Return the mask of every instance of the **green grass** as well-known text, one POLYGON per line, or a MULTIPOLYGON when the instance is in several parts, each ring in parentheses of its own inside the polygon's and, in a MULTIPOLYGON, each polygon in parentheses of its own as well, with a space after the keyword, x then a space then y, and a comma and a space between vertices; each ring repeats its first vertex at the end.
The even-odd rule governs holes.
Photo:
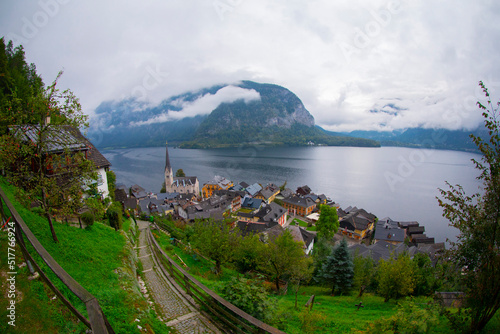
POLYGON ((298 226, 306 228, 306 230, 311 231, 316 231, 316 226, 312 226, 308 227, 308 223, 300 219, 296 218, 295 217, 291 224, 296 225, 300 225, 298 226))
MULTIPOLYGON (((304 286, 300 288, 298 295, 298 309, 295 309, 295 293, 290 285, 287 295, 280 296, 271 294, 272 298, 276 300, 278 306, 276 321, 272 325, 290 334, 309 333, 361 333, 371 324, 382 319, 390 318, 397 312, 398 304, 404 300, 384 302, 384 298, 366 292, 362 298, 357 298, 356 292, 346 296, 330 296, 330 287, 312 286, 304 286), (315 301, 311 312, 307 314, 305 306, 311 295, 315 295, 315 301), (360 302, 365 306, 358 310, 356 305, 360 302)), ((155 232, 157 240, 164 249, 168 249, 167 253, 176 263, 181 263, 174 254, 179 255, 189 268, 188 272, 203 284, 218 293, 222 285, 238 274, 238 273, 230 268, 224 267, 223 274, 220 278, 213 274, 213 263, 197 256, 196 259, 191 255, 185 253, 182 248, 174 247, 170 244, 170 239, 166 234, 155 232)), ((438 325, 432 329, 432 333, 453 333, 447 319, 440 316, 438 325)), ((491 334, 496 333, 500 323, 500 313, 487 326, 485 333, 491 334)), ((432 298, 424 297, 416 297, 415 302, 423 307, 432 298)))
POLYGON ((296 217, 293 221, 293 223, 297 225, 297 224, 302 227, 307 227, 308 223, 304 221, 297 218, 296 217))
MULTIPOLYGON (((126 264, 133 263, 130 253, 135 252, 127 242, 123 232, 116 232, 109 226, 96 222, 90 230, 69 226, 57 222, 53 225, 60 243, 53 243, 47 220, 20 206, 14 199, 14 188, 6 184, 4 180, 0 178, 0 185, 10 199, 25 222, 52 257, 81 285, 97 298, 109 322, 117 333, 139 333, 137 325, 147 328, 152 328, 157 333, 167 333, 168 329, 157 320, 156 316, 138 290, 135 279, 135 269, 126 264), (140 318, 140 323, 134 320, 140 318)), ((19 312, 20 324, 26 322, 31 330, 22 330, 16 327, 16 333, 33 332, 30 328, 37 328, 36 332, 44 333, 71 332, 66 330, 59 330, 60 326, 68 326, 75 321, 60 301, 51 299, 54 294, 48 291, 42 281, 29 281, 22 289, 27 298, 20 302, 20 308, 26 300, 26 312, 19 312), (58 320, 61 312, 66 320, 58 320), (54 303, 54 309, 48 306, 54 303), (38 307, 44 311, 38 312, 38 307)), ((86 316, 85 305, 73 294, 62 283, 42 261, 37 255, 34 260, 40 264, 49 277, 75 306, 86 316)), ((5 319, 5 308, 1 307, 0 316, 5 319)), ((74 325, 77 333, 81 332, 82 325, 74 325)), ((5 271, 5 259, 1 259, 2 271, 5 271)), ((35 254, 33 248, 28 244, 29 253, 35 254)), ((0 322, 0 333, 3 326, 5 322, 0 322)), ((131 225, 128 219, 125 227, 131 225)), ((18 265, 22 261, 19 256, 18 265)))
POLYGON ((214 263, 203 258, 198 255, 189 254, 185 252, 182 247, 171 245, 170 237, 165 234, 166 233, 154 231, 153 234, 162 248, 167 254, 172 259, 197 280, 204 285, 215 292, 219 291, 219 287, 221 283, 230 281, 232 277, 239 275, 233 268, 223 267, 223 273, 218 277, 214 272, 215 265, 214 263), (177 256, 179 256, 188 268, 185 268, 177 256))
POLYGON ((295 297, 293 289, 289 289, 287 295, 275 297, 278 301, 282 314, 281 318, 286 319, 283 329, 286 332, 291 334, 304 332, 299 314, 305 310, 305 305, 312 295, 316 295, 311 313, 324 318, 317 321, 317 328, 313 329, 314 333, 351 333, 356 331, 365 329, 369 324, 383 317, 388 317, 392 315, 396 312, 396 303, 392 301, 384 303, 383 298, 367 294, 360 299, 352 296, 330 296, 330 288, 326 288, 315 286, 308 286, 300 288, 298 296, 298 310, 295 309, 295 297), (362 300, 364 307, 357 310, 356 305, 362 300))

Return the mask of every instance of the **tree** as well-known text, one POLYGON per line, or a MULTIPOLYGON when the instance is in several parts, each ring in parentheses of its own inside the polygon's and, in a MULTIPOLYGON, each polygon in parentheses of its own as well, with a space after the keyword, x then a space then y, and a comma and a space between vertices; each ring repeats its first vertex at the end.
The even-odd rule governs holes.
POLYGON ((331 284, 332 288, 331 294, 334 295, 337 291, 341 294, 348 292, 352 285, 354 273, 354 268, 352 259, 347 243, 344 237, 339 245, 334 248, 323 264, 317 276, 320 281, 327 284, 331 284))
POLYGON ((111 199, 111 201, 114 201, 115 199, 116 179, 116 173, 115 175, 114 171, 108 170, 110 171, 106 171, 107 180, 108 186, 109 196, 111 199))
POLYGON ((233 250, 237 247, 238 241, 238 235, 233 231, 228 223, 224 222, 217 222, 211 219, 207 221, 197 221, 194 226, 194 232, 192 238, 193 245, 203 254, 215 262, 215 271, 219 276, 222 272, 222 265, 231 261, 234 257, 233 250))
POLYGON ((370 256, 366 257, 356 255, 353 262, 354 264, 354 268, 353 287, 359 291, 358 297, 362 297, 365 290, 372 282, 376 273, 375 269, 375 265, 373 260, 370 256))
POLYGON ((82 207, 83 186, 97 179, 93 163, 85 158, 84 151, 72 149, 76 143, 73 131, 86 125, 87 116, 82 113, 78 99, 68 90, 60 92, 56 85, 63 72, 60 72, 55 81, 46 90, 36 74, 34 66, 27 66, 24 60, 24 53, 19 47, 14 55, 10 49, 12 66, 24 69, 17 72, 12 71, 13 76, 26 76, 25 81, 17 80, 26 84, 21 87, 13 86, 10 95, 5 96, 0 113, 0 125, 13 125, 10 132, 6 133, 6 127, 0 129, 5 134, 0 137, 0 168, 6 171, 7 176, 18 188, 18 197, 26 206, 34 202, 39 204, 47 217, 53 240, 58 243, 52 221, 52 216, 66 217, 77 212, 82 207))
POLYGON ((186 176, 183 170, 184 169, 178 169, 176 172, 175 177, 184 177, 186 176))
POLYGON ((316 223, 316 227, 318 238, 323 238, 330 239, 337 233, 339 226, 339 222, 336 208, 326 205, 320 205, 320 217, 316 223))
POLYGON ((241 237, 237 247, 234 251, 234 263, 236 267, 241 273, 245 273, 252 270, 256 270, 261 263, 266 260, 263 257, 263 249, 266 245, 259 240, 259 234, 252 234, 244 237, 241 237))
POLYGON ((414 255, 412 260, 414 267, 415 288, 413 293, 415 296, 424 295, 429 295, 433 294, 436 289, 436 284, 435 269, 428 254, 418 253, 414 255))
POLYGON ((500 115, 499 110, 500 102, 493 104, 488 90, 482 81, 478 83, 486 96, 486 103, 478 102, 477 104, 483 115, 485 128, 489 138, 482 139, 480 136, 470 135, 482 155, 480 160, 473 159, 475 166, 481 173, 478 178, 482 183, 482 193, 476 193, 468 197, 460 185, 453 186, 447 183, 449 190, 440 189, 442 199, 438 198, 439 204, 443 209, 443 216, 450 220, 450 225, 460 230, 456 242, 450 242, 452 246, 448 254, 460 267, 462 272, 461 279, 465 289, 467 307, 469 308, 471 321, 469 331, 474 332, 481 331, 492 318, 500 307, 500 115))
POLYGON ((298 293, 302 283, 307 283, 311 280, 313 273, 314 269, 313 264, 313 259, 310 257, 305 257, 304 261, 300 261, 297 265, 292 267, 290 271, 290 278, 289 282, 292 283, 295 296, 295 309, 299 308, 298 307, 298 293))
POLYGON ((265 245, 263 252, 263 257, 267 260, 261 265, 261 269, 271 277, 271 279, 275 281, 276 290, 279 291, 280 289, 279 283, 282 278, 296 272, 297 268, 304 267, 303 262, 308 261, 304 252, 302 243, 296 242, 291 234, 289 230, 284 230, 284 232, 278 236, 269 238, 269 243, 265 245))
POLYGON ((408 295, 413 292, 415 287, 414 270, 413 264, 408 254, 404 253, 398 256, 397 259, 391 258, 387 260, 380 259, 377 272, 378 278, 378 293, 385 298, 385 303, 391 299, 397 299, 408 295))

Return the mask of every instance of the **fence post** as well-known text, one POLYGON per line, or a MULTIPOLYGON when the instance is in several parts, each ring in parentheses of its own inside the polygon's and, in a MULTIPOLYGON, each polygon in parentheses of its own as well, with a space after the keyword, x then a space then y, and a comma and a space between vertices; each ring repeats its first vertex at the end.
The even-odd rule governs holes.
POLYGON ((35 275, 35 271, 29 259, 29 256, 25 253, 25 249, 27 249, 24 242, 23 234, 21 230, 21 228, 17 221, 15 223, 15 231, 17 242, 23 247, 20 247, 24 258, 31 275, 35 275))
POLYGON ((189 280, 187 276, 186 275, 182 276, 184 277, 184 281, 186 289, 187 294, 190 295, 191 295, 189 280))

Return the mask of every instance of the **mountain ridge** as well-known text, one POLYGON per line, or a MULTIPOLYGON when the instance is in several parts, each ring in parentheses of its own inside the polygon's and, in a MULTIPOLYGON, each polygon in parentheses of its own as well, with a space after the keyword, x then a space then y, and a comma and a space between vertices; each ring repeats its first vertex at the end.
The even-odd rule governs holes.
POLYGON ((156 106, 150 107, 146 103, 131 99, 104 102, 95 110, 96 117, 93 121, 94 127, 89 130, 89 137, 101 148, 111 148, 161 146, 167 141, 172 144, 187 148, 205 148, 228 147, 250 144, 269 145, 323 145, 376 147, 380 145, 374 140, 339 135, 333 136, 315 125, 314 118, 304 106, 301 100, 289 90, 278 85, 248 81, 242 81, 231 85, 217 85, 197 91, 174 96, 164 100, 156 106), (193 117, 179 118, 183 115, 190 115, 194 110, 197 114, 193 117), (217 105, 210 111, 210 103, 217 105))

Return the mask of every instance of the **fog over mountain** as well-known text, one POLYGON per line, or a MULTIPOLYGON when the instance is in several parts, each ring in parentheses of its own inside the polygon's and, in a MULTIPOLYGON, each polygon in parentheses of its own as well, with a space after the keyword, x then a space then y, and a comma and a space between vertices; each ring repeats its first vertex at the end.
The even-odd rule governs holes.
MULTIPOLYGON (((48 0, 44 1, 1 1, 0 6, 0 35, 24 46, 28 61, 37 63, 37 70, 48 84, 55 78, 59 70, 65 71, 59 83, 62 89, 69 88, 80 98, 85 112, 93 116, 102 102, 128 100, 155 106, 166 98, 209 87, 247 80, 277 84, 294 92, 314 117, 316 124, 331 132, 398 130, 413 128, 438 129, 474 129, 482 119, 474 103, 483 96, 476 83, 482 79, 490 89, 494 100, 498 100, 500 84, 500 63, 496 60, 500 50, 499 2, 490 0, 468 1, 402 1, 398 0, 310 1, 228 1, 170 1, 148 0, 139 2, 77 1, 48 0)), ((232 92, 228 89, 189 106, 179 105, 185 112, 177 116, 203 117, 202 112, 226 98, 224 94, 250 94, 246 98, 253 99, 252 92, 232 92)), ((168 121, 163 118, 156 119, 142 118, 138 122, 168 121)))

